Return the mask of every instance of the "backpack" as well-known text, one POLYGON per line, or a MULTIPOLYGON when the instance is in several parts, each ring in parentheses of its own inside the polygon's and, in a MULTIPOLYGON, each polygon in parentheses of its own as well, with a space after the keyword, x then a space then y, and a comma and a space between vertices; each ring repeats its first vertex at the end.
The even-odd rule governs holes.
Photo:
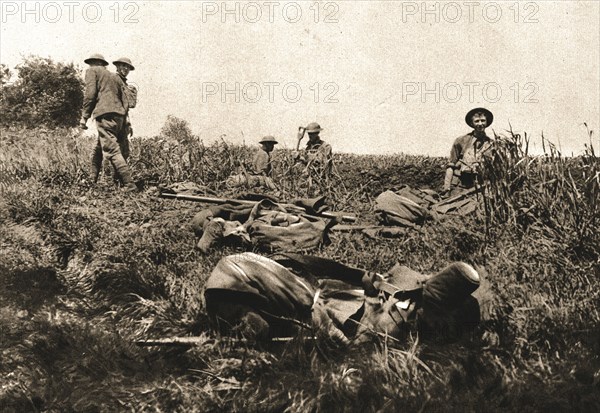
POLYGON ((127 101, 127 107, 130 109, 135 108, 137 103, 137 95, 138 91, 136 86, 132 85, 127 85, 127 83, 123 89, 124 96, 126 101, 127 101))
POLYGON ((408 197, 397 194, 391 191, 385 191, 376 198, 375 213, 380 223, 384 225, 411 227, 421 225, 427 220, 431 218, 431 215, 426 207, 420 205, 408 197))

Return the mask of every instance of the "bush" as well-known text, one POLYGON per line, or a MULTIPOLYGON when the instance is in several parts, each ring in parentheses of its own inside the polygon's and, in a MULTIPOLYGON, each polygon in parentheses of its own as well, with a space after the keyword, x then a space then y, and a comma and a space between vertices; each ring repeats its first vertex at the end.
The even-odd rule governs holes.
POLYGON ((5 85, 10 79, 12 75, 12 74, 9 68, 4 64, 0 64, 0 87, 5 85))
POLYGON ((18 77, 17 81, 11 84, 6 83, 10 77, 10 72, 6 66, 1 66, 2 76, 0 100, 0 124, 24 126, 30 128, 43 125, 51 128, 76 126, 80 117, 83 100, 83 83, 80 71, 71 63, 67 64, 59 62, 55 62, 49 58, 31 56, 24 59, 23 63, 17 66, 18 77))
POLYGON ((186 144, 194 139, 193 135, 187 121, 169 114, 161 130, 161 136, 179 143, 184 143, 186 144))

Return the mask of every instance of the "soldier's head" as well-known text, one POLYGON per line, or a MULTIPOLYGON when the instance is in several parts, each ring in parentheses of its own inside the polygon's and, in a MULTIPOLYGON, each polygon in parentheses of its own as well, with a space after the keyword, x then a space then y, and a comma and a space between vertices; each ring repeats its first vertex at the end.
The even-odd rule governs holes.
POLYGON ((135 68, 132 64, 132 63, 130 59, 126 57, 121 57, 123 58, 118 59, 112 63, 116 66, 117 73, 124 77, 128 76, 129 72, 135 70, 135 68))
POLYGON ((102 54, 96 53, 94 54, 93 54, 88 58, 83 61, 90 66, 108 66, 108 62, 107 62, 102 54))
POLYGON ((278 143, 274 137, 272 136, 265 136, 258 142, 260 143, 263 150, 268 153, 273 151, 274 150, 274 146, 278 143))
POLYGON ((466 123, 474 129, 477 134, 483 134, 486 128, 492 124, 493 120, 493 114, 488 110, 484 108, 475 108, 468 112, 465 118, 466 123))
POLYGON ((323 130, 318 123, 314 122, 311 122, 306 128, 306 132, 308 133, 309 139, 312 143, 319 140, 319 134, 321 130, 323 130))

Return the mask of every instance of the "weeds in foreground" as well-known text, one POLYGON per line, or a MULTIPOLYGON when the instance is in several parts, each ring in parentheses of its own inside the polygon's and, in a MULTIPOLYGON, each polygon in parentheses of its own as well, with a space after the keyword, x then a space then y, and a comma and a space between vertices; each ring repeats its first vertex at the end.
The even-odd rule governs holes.
MULTIPOLYGON (((468 260, 488 276, 497 297, 491 308, 492 316, 473 337, 446 345, 418 342, 416 338, 400 347, 379 343, 376 347, 337 350, 300 340, 266 349, 233 342, 207 331, 201 290, 212 268, 231 248, 204 257, 196 252, 188 222, 200 206, 155 198, 150 190, 131 198, 116 192, 108 178, 95 187, 88 185, 86 172, 92 141, 65 130, 51 131, 2 130, 0 138, 0 338, 0 410, 7 411, 400 411, 476 411, 485 406, 486 411, 598 411, 600 276, 598 225, 598 158, 592 146, 579 158, 566 158, 551 150, 545 158, 527 155, 527 140, 514 134, 497 142, 497 152, 484 167, 488 183, 483 213, 463 220, 446 220, 409 233, 402 239, 374 240, 360 234, 339 234, 316 254, 375 271, 385 271, 398 261, 424 273, 435 272, 452 260, 468 260), (194 335, 206 338, 195 348, 137 348, 133 343, 136 338, 194 335)), ((404 184, 439 189, 443 176, 443 160, 410 156, 368 157, 336 154, 334 172, 329 180, 308 180, 292 171, 292 154, 280 151, 274 177, 285 198, 315 194, 326 195, 336 208, 359 212, 363 220, 371 219, 371 199, 384 189, 404 184)), ((253 149, 220 141, 209 146, 189 135, 183 143, 161 136, 132 142, 131 165, 139 184, 146 188, 189 179, 227 196, 224 179, 250 161, 253 149)))

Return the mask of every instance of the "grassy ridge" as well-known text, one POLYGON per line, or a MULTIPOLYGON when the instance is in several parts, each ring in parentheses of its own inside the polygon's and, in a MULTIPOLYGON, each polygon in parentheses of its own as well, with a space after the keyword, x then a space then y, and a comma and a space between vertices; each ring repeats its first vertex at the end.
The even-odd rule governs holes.
MULTIPOLYGON (((373 240, 361 234, 338 234, 317 254, 368 269, 385 271, 398 261, 424 273, 439 270, 452 260, 466 260, 486 272, 497 295, 491 319, 473 336, 452 344, 420 343, 416 337, 400 348, 382 342, 373 349, 334 350, 325 342, 295 342, 264 349, 213 336, 208 330, 201 298, 203 283, 220 257, 235 251, 229 247, 204 257, 193 249, 194 239, 187 223, 201 206, 157 199, 153 186, 189 179, 227 196, 224 180, 251 159, 252 149, 221 142, 208 146, 192 137, 180 140, 165 136, 133 141, 130 162, 142 194, 128 197, 115 191, 108 175, 95 187, 86 182, 92 142, 67 130, 12 130, 1 130, 0 148, 0 375, 5 378, 0 388, 0 411, 398 411, 405 408, 411 411, 597 411, 600 407, 599 385, 600 317, 599 160, 592 147, 580 158, 563 158, 550 146, 546 157, 529 157, 525 138, 512 135, 498 143, 496 154, 484 168, 488 185, 484 204, 478 213, 463 220, 449 219, 394 240, 373 240), (203 343, 185 352, 178 348, 144 349, 134 346, 134 339, 192 334, 203 337, 203 343)), ((291 154, 278 151, 274 176, 284 198, 325 193, 335 209, 356 211, 366 223, 372 221, 371 203, 382 190, 403 184, 440 189, 445 160, 425 157, 336 155, 336 170, 330 181, 305 180, 292 169, 291 154)))

